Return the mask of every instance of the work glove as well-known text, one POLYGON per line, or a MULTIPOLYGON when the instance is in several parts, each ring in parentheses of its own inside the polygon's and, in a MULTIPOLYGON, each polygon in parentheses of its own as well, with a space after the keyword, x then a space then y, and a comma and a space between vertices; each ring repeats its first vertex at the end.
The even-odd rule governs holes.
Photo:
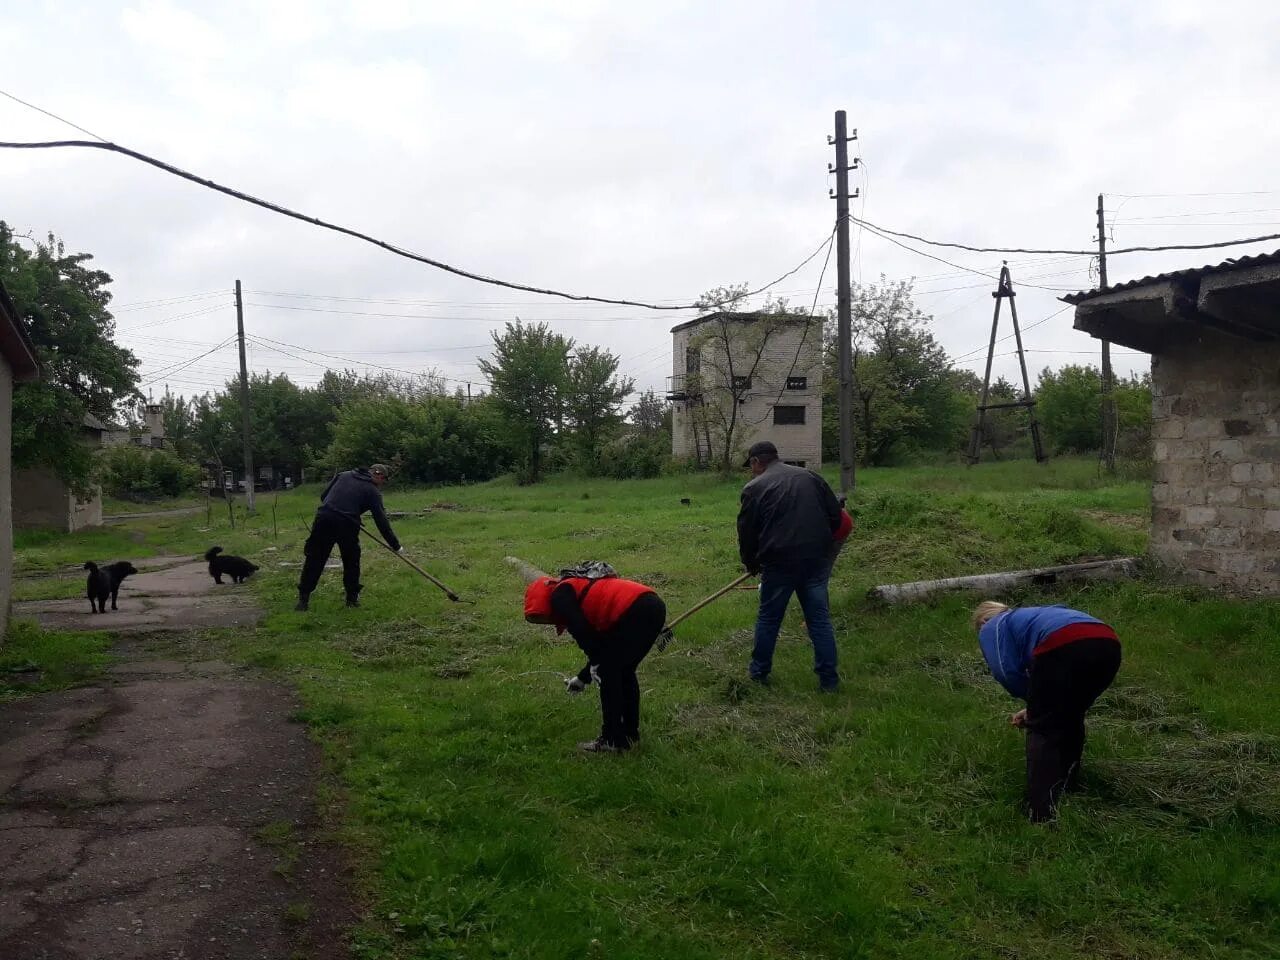
POLYGON ((589 671, 592 680, 595 684, 600 685, 601 681, 599 673, 599 668, 597 664, 592 664, 589 671))
POLYGON ((582 692, 586 686, 583 681, 576 676, 564 678, 566 692, 570 694, 577 694, 582 692))

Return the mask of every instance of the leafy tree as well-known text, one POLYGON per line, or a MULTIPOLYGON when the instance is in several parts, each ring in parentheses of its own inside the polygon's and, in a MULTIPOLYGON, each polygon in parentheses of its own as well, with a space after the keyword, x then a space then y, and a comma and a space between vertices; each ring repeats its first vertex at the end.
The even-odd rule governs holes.
POLYGON ((544 323, 526 325, 517 319, 514 323, 507 323, 503 332, 491 332, 494 346, 492 357, 479 362, 480 369, 490 382, 493 401, 502 415, 513 446, 523 451, 524 467, 522 480, 535 483, 541 476, 543 447, 551 441, 563 421, 565 399, 569 382, 568 355, 574 346, 574 341, 554 332, 544 323))
POLYGON ((41 381, 23 386, 14 394, 12 447, 14 467, 47 464, 76 489, 83 491, 91 480, 93 451, 80 440, 83 419, 86 413, 105 421, 114 419, 121 404, 136 395, 138 358, 113 342, 114 322, 109 310, 111 276, 90 266, 90 253, 67 254, 63 243, 51 234, 31 252, 18 245, 9 226, 0 220, 0 276, 33 340, 42 369, 41 381))
MULTIPOLYGON (((250 430, 255 468, 270 466, 285 470, 298 477, 305 466, 314 464, 329 445, 332 437, 332 425, 337 412, 324 395, 314 390, 302 390, 285 375, 251 374, 249 380, 250 430)), ((202 457, 209 457, 214 450, 228 466, 243 463, 243 440, 240 386, 238 380, 230 380, 222 392, 197 402, 194 436, 202 457)))
POLYGON ((672 424, 671 406, 669 402, 660 398, 650 389, 642 393, 637 402, 627 411, 627 417, 641 435, 647 437, 662 436, 669 444, 671 436, 672 424))
MULTIPOLYGON (((964 395, 964 378, 951 370, 948 358, 928 327, 931 320, 912 300, 910 283, 905 281, 894 284, 853 285, 851 322, 854 384, 855 438, 862 459, 872 465, 883 465, 903 450, 950 449, 962 435, 970 406, 964 395)), ((829 370, 824 380, 824 446, 833 457, 838 455, 838 406, 839 374, 835 323, 828 324, 825 358, 829 370)))
POLYGON ((167 450, 146 448, 129 444, 120 444, 103 450, 97 462, 98 476, 105 491, 112 497, 141 501, 167 496, 176 496, 193 490, 200 477, 200 469, 167 450))
MULTIPOLYGON (((1098 451, 1102 446, 1101 414, 1103 398, 1100 370, 1092 365, 1067 365, 1054 372, 1046 367, 1040 374, 1037 387, 1037 409, 1049 443, 1056 453, 1098 451)), ((1119 378, 1114 385, 1113 395, 1117 404, 1119 444, 1131 455, 1141 456, 1150 429, 1151 403, 1149 374, 1138 377, 1119 378)))
POLYGON ((564 420, 573 430, 573 444, 581 464, 589 467, 594 464, 603 446, 618 434, 623 422, 622 404, 634 387, 634 379, 617 375, 620 358, 607 349, 592 346, 578 348, 569 360, 565 389, 564 420))
POLYGON ((425 484, 489 479, 510 466, 510 453, 502 438, 502 425, 488 399, 468 404, 451 397, 430 395, 414 400, 391 396, 354 401, 343 406, 339 413, 326 459, 330 469, 346 469, 353 465, 384 461, 392 465, 400 477, 425 484))

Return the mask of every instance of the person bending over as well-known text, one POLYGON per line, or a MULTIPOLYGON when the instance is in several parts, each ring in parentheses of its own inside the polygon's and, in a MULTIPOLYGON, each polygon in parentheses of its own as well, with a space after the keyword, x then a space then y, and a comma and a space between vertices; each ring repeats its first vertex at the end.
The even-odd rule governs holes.
POLYGON ((528 586, 525 598, 525 619, 530 622, 555 625, 558 633, 567 630, 588 658, 580 673, 565 681, 569 693, 578 693, 594 682, 599 686, 602 720, 600 736, 577 746, 585 752, 618 752, 627 750, 639 740, 640 690, 636 671, 665 625, 666 606, 656 592, 646 585, 617 577, 595 579, 539 577, 528 586))
POLYGON ((974 610, 973 623, 983 655, 995 679, 1015 698, 1025 699, 1027 706, 1012 715, 1010 723, 1026 731, 1026 761, 1027 805, 1030 818, 1037 823, 1054 819, 1063 791, 1077 787, 1085 737, 1085 714, 1100 695, 1110 686, 1121 664, 1121 646, 1113 628, 1088 614, 1062 606, 1011 608, 996 601, 984 601, 974 610))

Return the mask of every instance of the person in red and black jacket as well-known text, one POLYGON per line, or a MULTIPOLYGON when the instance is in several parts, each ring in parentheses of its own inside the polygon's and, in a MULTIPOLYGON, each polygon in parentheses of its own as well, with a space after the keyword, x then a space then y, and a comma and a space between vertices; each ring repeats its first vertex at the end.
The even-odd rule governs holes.
POLYGON ((558 633, 568 630, 588 658, 579 675, 565 680, 568 693, 579 693, 594 681, 599 686, 602 717, 600 737, 577 745, 586 752, 620 752, 628 749, 639 740, 640 691, 636 671, 665 625, 666 604, 649 586, 617 577, 594 579, 540 577, 529 584, 525 597, 525 619, 530 622, 555 625, 558 633))

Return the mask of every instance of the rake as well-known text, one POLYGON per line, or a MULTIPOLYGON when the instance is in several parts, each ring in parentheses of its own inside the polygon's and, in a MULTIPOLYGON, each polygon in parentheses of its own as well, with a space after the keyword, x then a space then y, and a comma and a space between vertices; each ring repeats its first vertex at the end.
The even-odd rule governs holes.
MULTIPOLYGON (((405 563, 426 579, 441 589, 451 602, 475 603, 475 601, 464 600, 441 581, 419 566, 407 557, 391 548, 388 544, 373 534, 362 524, 355 522, 358 530, 379 545, 405 563)), ((304 526, 310 534, 311 526, 304 522, 304 526)))
POLYGON ((665 651, 666 647, 674 638, 673 629, 690 616, 732 590, 754 575, 748 571, 697 603, 687 611, 670 621, 659 634, 656 641, 656 646, 660 652, 665 651))

